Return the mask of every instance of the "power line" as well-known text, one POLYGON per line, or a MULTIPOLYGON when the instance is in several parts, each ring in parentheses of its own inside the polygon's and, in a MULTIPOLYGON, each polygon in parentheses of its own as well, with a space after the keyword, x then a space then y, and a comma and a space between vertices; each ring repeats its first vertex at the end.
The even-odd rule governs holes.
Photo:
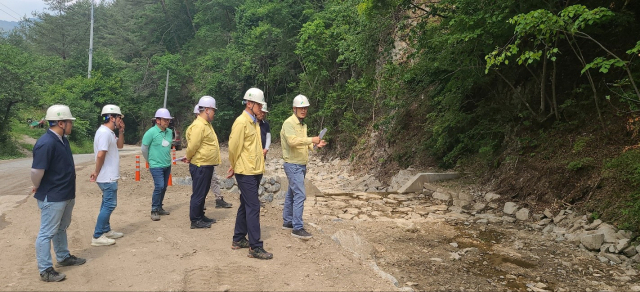
POLYGON ((6 5, 1 2, 0 1, 0 5, 2 5, 6 7, 6 8, 14 13, 19 17, 21 17, 19 13, 16 12, 6 5))
POLYGON ((0 11, 4 12, 4 13, 13 18, 17 20, 18 21, 20 21, 20 19, 18 19, 14 16, 5 11, 1 9, 0 10, 0 11))

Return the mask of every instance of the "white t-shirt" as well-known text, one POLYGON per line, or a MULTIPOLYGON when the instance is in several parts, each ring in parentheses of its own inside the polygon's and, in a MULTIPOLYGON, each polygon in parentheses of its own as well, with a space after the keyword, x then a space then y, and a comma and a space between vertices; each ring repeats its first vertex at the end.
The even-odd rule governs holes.
POLYGON ((94 139, 94 157, 97 161, 97 155, 99 151, 107 151, 105 158, 104 163, 96 180, 96 182, 102 183, 115 182, 120 178, 119 171, 119 155, 117 145, 117 140, 113 131, 106 126, 102 125, 96 132, 94 139))

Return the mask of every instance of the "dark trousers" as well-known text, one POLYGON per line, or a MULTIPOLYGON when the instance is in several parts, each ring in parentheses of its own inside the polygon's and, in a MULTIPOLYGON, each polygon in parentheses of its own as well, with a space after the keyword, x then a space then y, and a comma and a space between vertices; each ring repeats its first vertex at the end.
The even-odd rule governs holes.
POLYGON ((211 180, 213 175, 214 169, 213 165, 199 167, 193 164, 189 164, 189 169, 192 179, 192 193, 190 203, 190 219, 192 222, 197 221, 202 219, 204 215, 204 206, 206 197, 211 185, 211 180))
POLYGON ((240 205, 237 212, 233 241, 239 241, 248 234, 248 238, 251 248, 262 247, 263 243, 260 238, 261 237, 260 224, 260 202, 258 198, 258 193, 259 185, 263 175, 249 175, 235 174, 236 181, 241 193, 240 196, 240 205))

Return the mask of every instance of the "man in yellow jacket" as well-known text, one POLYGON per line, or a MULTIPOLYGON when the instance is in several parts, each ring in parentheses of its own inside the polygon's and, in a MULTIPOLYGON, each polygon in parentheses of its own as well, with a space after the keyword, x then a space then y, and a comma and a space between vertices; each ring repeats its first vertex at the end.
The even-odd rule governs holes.
POLYGON ((249 257, 260 259, 273 259, 273 254, 264 250, 261 238, 260 219, 260 202, 258 196, 259 187, 264 171, 264 159, 259 124, 257 118, 261 113, 262 106, 266 104, 262 90, 255 88, 251 88, 244 94, 245 109, 241 115, 237 117, 232 127, 229 139, 229 158, 230 166, 228 178, 235 176, 240 193, 240 204, 237 214, 232 245, 232 249, 249 248, 249 257), (245 239, 248 234, 249 240, 245 239))
POLYGON ((320 147, 326 146, 326 142, 318 136, 314 137, 307 137, 307 126, 304 122, 310 104, 306 96, 299 95, 294 98, 293 105, 294 114, 284 122, 280 133, 282 150, 284 162, 284 169, 288 179, 289 187, 285 196, 283 212, 283 229, 290 229, 292 236, 307 240, 313 236, 305 230, 302 218, 306 196, 304 182, 308 160, 308 152, 313 149, 313 145, 320 147))
POLYGON ((185 162, 189 163, 189 169, 192 179, 192 194, 190 202, 190 212, 191 229, 210 228, 212 223, 215 223, 215 219, 209 218, 204 215, 204 207, 206 196, 210 189, 212 177, 214 172, 214 167, 220 164, 220 150, 217 136, 211 124, 215 114, 216 106, 216 102, 214 98, 210 96, 203 96, 198 103, 198 107, 200 112, 198 116, 188 128, 186 132, 187 146, 185 162))

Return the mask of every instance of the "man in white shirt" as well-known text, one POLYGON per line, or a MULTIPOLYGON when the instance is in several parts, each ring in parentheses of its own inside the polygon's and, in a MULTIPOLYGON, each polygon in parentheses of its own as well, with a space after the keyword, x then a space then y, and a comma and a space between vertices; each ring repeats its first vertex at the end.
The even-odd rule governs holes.
POLYGON ((103 192, 102 202, 95 229, 91 245, 94 246, 103 246, 116 244, 114 239, 123 237, 123 234, 110 229, 110 217, 117 204, 117 194, 119 174, 119 156, 118 149, 123 149, 124 139, 124 133, 125 125, 122 119, 123 117, 119 107, 114 105, 105 105, 101 113, 103 124, 96 132, 94 139, 94 149, 96 165, 94 172, 90 176, 90 181, 96 182, 103 192), (119 130, 118 139, 114 132, 115 128, 119 130))

